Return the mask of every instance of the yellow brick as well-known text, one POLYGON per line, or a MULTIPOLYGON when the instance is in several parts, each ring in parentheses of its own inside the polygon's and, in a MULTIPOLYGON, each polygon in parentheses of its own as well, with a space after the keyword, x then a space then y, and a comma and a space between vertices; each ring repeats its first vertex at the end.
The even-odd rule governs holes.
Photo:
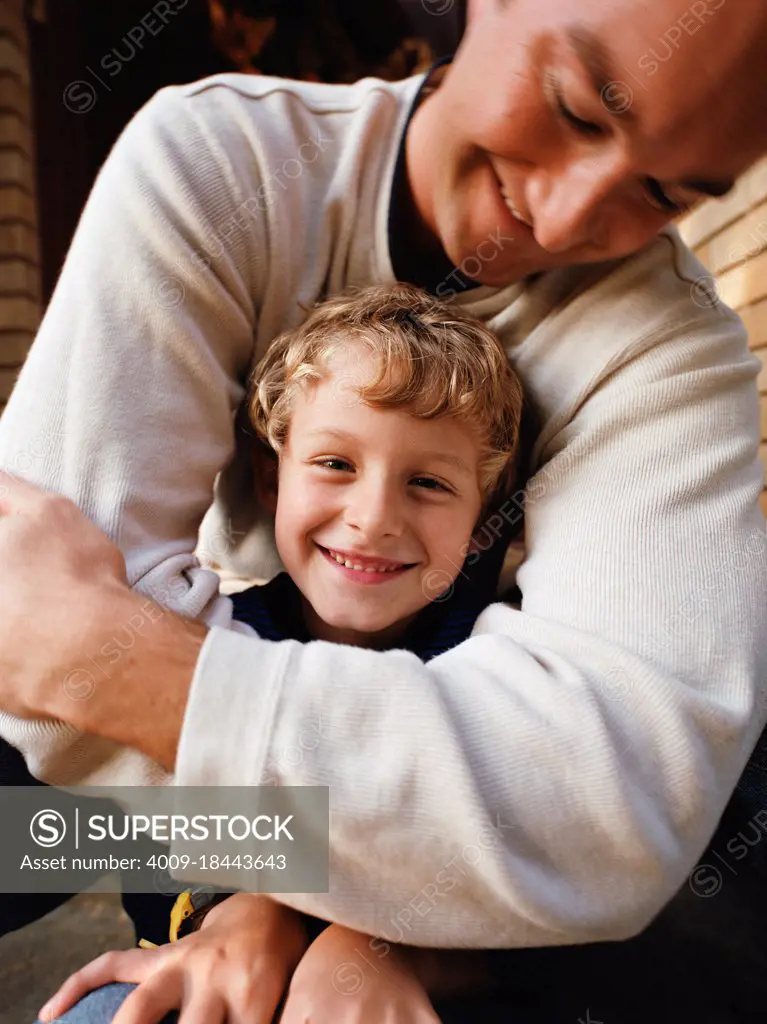
POLYGON ((8 186, 0 186, 0 220, 20 219, 32 224, 36 223, 36 214, 34 198, 27 192, 18 187, 8 186))
POLYGON ((0 107, 19 112, 29 123, 31 116, 31 106, 29 90, 13 77, 1 77, 0 82, 0 107))
POLYGON ((749 335, 749 345, 753 350, 767 345, 767 299, 755 304, 745 307, 739 311, 749 335))
POLYGON ((709 269, 711 269, 711 264, 710 253, 708 244, 704 244, 697 247, 693 250, 696 257, 709 269))
POLYGON ((708 251, 709 261, 705 264, 716 274, 720 274, 732 267, 754 258, 767 250, 767 202, 764 202, 726 229, 710 240, 705 247, 708 251))
POLYGON ((3 332, 0 336, 0 365, 6 367, 13 367, 18 366, 25 360, 34 337, 33 332, 3 332))
POLYGON ((25 44, 27 39, 27 34, 23 14, 23 6, 21 2, 15 3, 4 2, 0 4, 0 31, 11 35, 14 39, 20 43, 25 44))
POLYGON ((7 399, 10 395, 16 380, 18 373, 18 369, 0 369, 0 399, 7 399))
POLYGON ((7 255, 21 255, 36 263, 39 258, 37 236, 34 229, 24 223, 10 223, 6 224, 0 223, 0 253, 7 255))
POLYGON ((767 393, 767 349, 761 349, 763 350, 758 350, 754 353, 762 360, 762 367, 758 375, 757 381, 759 390, 762 393, 767 393))
POLYGON ((0 330, 8 330, 35 331, 39 323, 40 316, 38 303, 31 299, 21 297, 15 298, 4 298, 0 293, 0 330))
POLYGON ((725 303, 734 309, 739 310, 745 306, 755 303, 767 296, 767 250, 757 257, 738 267, 734 268, 718 278, 718 293, 725 303))
POLYGON ((729 196, 723 199, 707 201, 679 222, 679 228, 683 238, 691 248, 696 248, 763 201, 767 195, 767 159, 761 161, 742 176, 729 196))
POLYGON ((17 43, 9 38, 0 36, 0 67, 12 73, 27 86, 29 82, 29 66, 27 56, 17 43))
POLYGON ((16 182, 31 190, 34 181, 31 160, 21 152, 14 149, 4 150, 0 149, 0 180, 5 184, 16 182))
MULTIPOLYGON (((23 260, 3 260, 0 264, 0 296, 11 293, 25 293, 34 297, 39 295, 40 285, 38 271, 36 267, 23 260)), ((2 339, 0 339, 0 345, 2 345, 2 339)))
POLYGON ((32 140, 29 125, 17 115, 10 113, 0 114, 0 145, 11 146, 9 145, 19 146, 29 157, 32 153, 32 140))

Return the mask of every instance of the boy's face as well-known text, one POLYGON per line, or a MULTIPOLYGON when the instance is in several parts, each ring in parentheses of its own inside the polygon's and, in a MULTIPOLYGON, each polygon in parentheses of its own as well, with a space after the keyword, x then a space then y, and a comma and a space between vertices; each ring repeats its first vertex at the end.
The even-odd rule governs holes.
POLYGON ((402 409, 374 409, 359 400, 354 386, 369 379, 373 366, 368 356, 342 348, 334 354, 327 377, 297 397, 280 462, 276 517, 276 541, 284 566, 307 600, 308 626, 317 638, 376 647, 397 634, 417 612, 447 589, 459 573, 482 503, 479 481, 480 445, 472 430, 453 418, 421 420, 402 409), (338 563, 342 556, 353 568, 338 563))

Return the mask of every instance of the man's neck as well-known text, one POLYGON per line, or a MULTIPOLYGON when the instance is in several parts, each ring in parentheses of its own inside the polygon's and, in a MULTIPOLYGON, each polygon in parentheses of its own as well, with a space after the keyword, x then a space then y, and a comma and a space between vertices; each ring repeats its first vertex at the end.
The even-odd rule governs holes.
POLYGON ((415 201, 408 171, 408 155, 410 131, 421 107, 438 88, 449 66, 447 59, 432 69, 422 86, 415 103, 400 148, 392 193, 389 226, 390 252, 393 269, 398 280, 415 285, 433 294, 439 295, 438 287, 450 278, 452 291, 477 287, 477 283, 460 273, 449 260, 438 237, 426 222, 415 201))

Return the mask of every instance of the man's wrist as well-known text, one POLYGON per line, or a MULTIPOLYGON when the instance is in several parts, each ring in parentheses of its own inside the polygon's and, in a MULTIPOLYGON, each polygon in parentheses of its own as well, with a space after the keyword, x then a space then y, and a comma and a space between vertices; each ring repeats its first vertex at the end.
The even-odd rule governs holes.
POLYGON ((188 695, 200 650, 207 635, 207 627, 196 621, 184 618, 127 587, 101 588, 96 595, 76 667, 68 673, 62 685, 51 688, 49 705, 45 709, 51 716, 60 718, 81 731, 101 736, 125 746, 134 747, 160 763, 169 771, 173 770, 188 695))

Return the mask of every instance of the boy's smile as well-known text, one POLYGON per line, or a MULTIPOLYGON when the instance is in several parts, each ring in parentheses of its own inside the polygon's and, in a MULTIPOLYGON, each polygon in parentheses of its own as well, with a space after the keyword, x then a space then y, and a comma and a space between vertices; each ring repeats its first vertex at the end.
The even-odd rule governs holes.
POLYGON ((354 551, 330 549, 317 545, 326 556, 330 562, 346 574, 348 578, 364 584, 376 584, 384 582, 416 566, 418 563, 403 563, 377 557, 364 556, 354 551))
POLYGON ((423 419, 402 408, 371 407, 357 398, 357 385, 367 383, 375 367, 368 355, 344 346, 333 355, 327 375, 298 394, 293 407, 287 439, 280 457, 275 531, 278 549, 286 569, 304 596, 307 626, 315 637, 340 642, 379 646, 398 638, 415 615, 435 596, 424 583, 424 576, 439 571, 447 586, 459 574, 482 504, 479 468, 482 454, 480 442, 471 427, 452 416, 423 419))

